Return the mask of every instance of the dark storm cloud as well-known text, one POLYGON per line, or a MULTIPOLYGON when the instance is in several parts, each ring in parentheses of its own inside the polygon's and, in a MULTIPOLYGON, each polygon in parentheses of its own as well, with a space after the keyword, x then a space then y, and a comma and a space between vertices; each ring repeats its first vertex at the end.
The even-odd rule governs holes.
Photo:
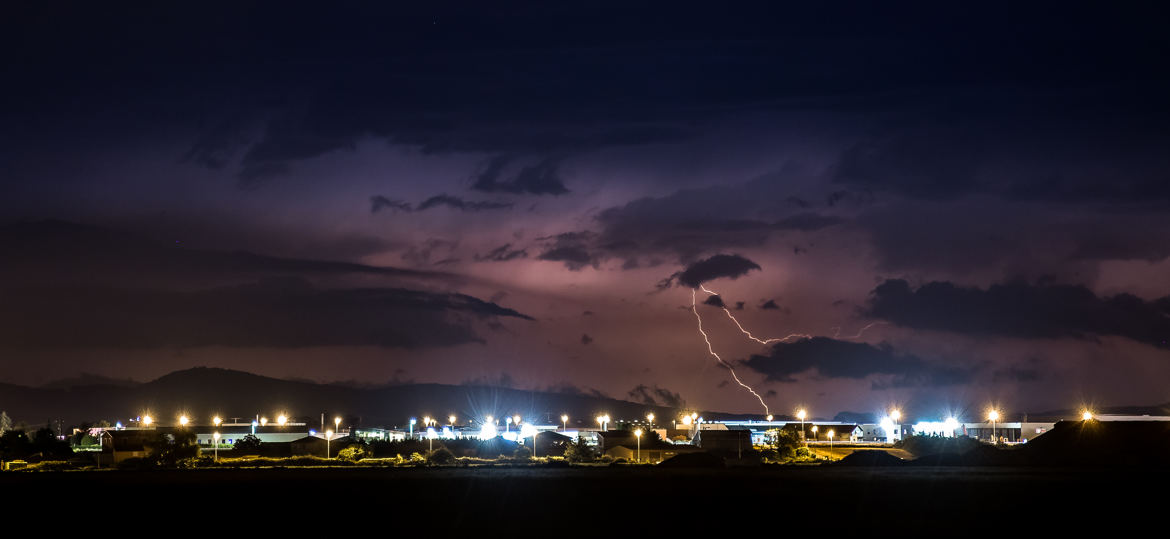
POLYGON ((996 92, 947 100, 946 104, 928 105, 899 122, 885 126, 876 134, 844 151, 831 176, 834 181, 870 190, 933 200, 980 194, 1021 201, 1052 201, 1089 204, 1124 203, 1145 205, 1170 201, 1170 157, 1163 150, 1170 142, 1170 136, 1156 126, 1170 117, 1170 106, 1151 107, 1121 99, 1103 111, 1099 97, 1066 92, 1024 93, 1006 95, 996 92))
POLYGON ((640 384, 627 392, 627 398, 635 402, 653 406, 662 406, 672 408, 681 408, 685 407, 685 403, 680 394, 658 386, 656 385, 652 387, 644 384, 640 384))
POLYGON ((467 201, 460 197, 449 195, 444 193, 427 198, 416 207, 407 202, 378 195, 370 196, 372 214, 387 208, 397 211, 410 212, 419 212, 442 206, 465 212, 475 212, 489 210, 511 209, 514 203, 508 202, 482 201, 467 201))
POLYGON ((599 256, 591 251, 591 245, 595 238, 595 234, 588 232, 571 232, 539 238, 536 240, 546 244, 546 248, 536 259, 543 260, 561 262, 569 269, 575 271, 580 270, 587 266, 598 267, 601 260, 599 256))
POLYGON ((746 274, 752 270, 761 270, 760 266, 754 262, 742 256, 733 254, 717 254, 706 259, 695 262, 682 271, 670 277, 667 281, 676 280, 679 285, 697 289, 702 283, 721 278, 735 279, 746 274))
POLYGON ((898 354, 887 344, 876 346, 864 343, 841 341, 821 336, 793 342, 775 344, 768 355, 753 355, 742 364, 764 375, 770 381, 790 381, 794 375, 814 370, 822 377, 831 378, 861 379, 874 375, 893 375, 891 385, 897 387, 921 385, 949 385, 965 383, 970 380, 972 371, 931 363, 911 354, 898 354))
POLYGON ((300 279, 283 279, 190 292, 92 287, 25 288, 7 291, 0 332, 0 344, 15 347, 93 347, 140 348, 203 346, 280 347, 343 346, 347 345, 416 348, 482 342, 471 327, 472 320, 505 317, 532 320, 521 313, 465 295, 423 292, 396 288, 319 289, 300 279))
POLYGON ((960 286, 947 282, 932 282, 914 289, 904 280, 887 280, 872 291, 866 314, 908 328, 950 331, 969 334, 1025 338, 1088 338, 1108 335, 1121 336, 1155 346, 1165 347, 1170 339, 1170 311, 1165 297, 1151 303, 1126 293, 1102 298, 1083 286, 1016 283, 993 285, 987 289, 960 286))
POLYGON ((664 197, 647 197, 602 210, 596 219, 600 229, 596 244, 605 255, 635 260, 650 255, 670 255, 685 265, 708 253, 732 248, 761 246, 772 236, 778 234, 807 234, 843 223, 844 219, 838 216, 811 212, 801 208, 793 214, 793 205, 785 201, 796 184, 808 179, 797 170, 786 170, 761 176, 746 182, 680 190, 664 197))
POLYGON ((370 197, 371 206, 370 213, 376 213, 384 209, 388 209, 396 211, 403 211, 408 212, 412 211, 412 205, 408 202, 396 199, 391 199, 381 195, 375 195, 370 197))
POLYGON ((723 308, 727 307, 719 295, 709 295, 707 299, 701 303, 708 305, 723 308))
POLYGON ((269 276, 339 276, 363 274, 391 279, 399 278, 449 279, 450 274, 332 261, 275 257, 245 252, 226 252, 185 247, 114 229, 56 221, 39 221, 0 226, 0 257, 7 262, 0 265, 0 275, 9 283, 58 283, 72 284, 95 282, 119 285, 148 285, 164 283, 181 283, 195 286, 241 279, 246 280, 269 276))
POLYGON ((566 194, 570 191, 565 187, 559 171, 559 163, 552 159, 545 159, 537 163, 523 166, 509 179, 503 179, 511 163, 516 160, 513 156, 499 155, 489 160, 473 178, 471 189, 486 192, 499 192, 515 194, 554 195, 566 194))
MULTIPOLYGON (((125 133, 152 132, 138 127, 162 124, 198 127, 193 149, 212 148, 201 162, 220 167, 241 152, 240 174, 251 181, 289 169, 269 168, 352 148, 372 137, 429 152, 473 152, 557 155, 599 148, 679 140, 721 113, 810 107, 868 112, 900 107, 927 94, 947 103, 956 94, 1012 93, 1061 85, 1080 85, 1098 108, 1131 102, 1156 104, 1152 112, 1166 111, 1159 100, 1141 98, 1162 95, 1167 75, 1158 67, 1166 49, 1163 28, 1140 10, 1020 7, 1006 18, 998 10, 957 10, 950 6, 859 6, 851 9, 763 4, 715 13, 696 2, 665 11, 656 6, 626 6, 617 18, 609 6, 572 7, 538 2, 513 11, 464 6, 457 9, 371 5, 355 9, 269 12, 243 9, 236 13, 196 13, 166 4, 147 9, 76 7, 65 14, 39 5, 21 5, 1 21, 5 49, 13 52, 5 101, 24 105, 21 120, 46 114, 125 133), (265 127, 254 141, 222 126, 222 117, 264 118, 265 127), (110 110, 121 111, 117 123, 104 116, 110 110)), ((868 169, 872 151, 864 147, 854 169, 868 169)))
POLYGON ((760 309, 765 310, 778 310, 781 308, 777 304, 774 299, 768 299, 767 301, 760 305, 760 309))
POLYGON ((582 334, 581 339, 582 346, 583 345, 587 345, 591 344, 594 340, 594 338, 587 334, 582 334))
POLYGON ((423 280, 454 283, 448 274, 337 262, 280 258, 241 252, 222 252, 184 248, 109 229, 58 222, 37 222, 0 226, 0 257, 9 262, 0 266, 0 294, 6 299, 0 306, 0 345, 22 347, 57 347, 264 346, 287 347, 343 345, 371 345, 413 348, 483 341, 473 330, 475 320, 490 322, 502 317, 531 319, 521 313, 470 296, 406 289, 401 284, 423 280), (359 288, 345 285, 350 280, 368 283, 359 288), (331 284, 327 288, 311 282, 311 278, 331 284))
POLYGON ((903 201, 866 211, 855 220, 858 228, 870 237, 881 269, 892 271, 942 271, 954 275, 985 268, 1000 268, 1003 274, 1036 278, 1046 274, 1084 278, 1084 274, 1094 270, 1096 261, 1109 259, 1158 261, 1170 256, 1170 214, 1165 212, 1100 210, 1065 207, 1037 207, 1033 204, 996 200, 981 196, 947 202, 903 201))
POLYGON ((475 255, 475 261, 491 261, 500 262, 513 260, 521 258, 528 258, 528 251, 524 249, 513 249, 511 243, 500 246, 483 255, 475 255))

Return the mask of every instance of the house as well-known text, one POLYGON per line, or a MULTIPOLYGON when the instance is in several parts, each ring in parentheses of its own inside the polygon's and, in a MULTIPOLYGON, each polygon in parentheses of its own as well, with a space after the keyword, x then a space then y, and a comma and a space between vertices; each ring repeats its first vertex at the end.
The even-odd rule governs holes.
POLYGON ((146 443, 150 436, 155 435, 154 431, 144 430, 104 430, 99 437, 101 444, 101 450, 98 457, 98 464, 108 463, 117 464, 127 459, 134 458, 142 458, 148 455, 146 443))

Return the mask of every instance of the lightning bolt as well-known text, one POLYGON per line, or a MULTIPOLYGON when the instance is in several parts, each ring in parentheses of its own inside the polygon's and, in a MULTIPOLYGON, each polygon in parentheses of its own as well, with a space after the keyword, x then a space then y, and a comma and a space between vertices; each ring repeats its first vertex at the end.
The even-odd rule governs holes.
MULTIPOLYGON (((844 337, 844 339, 855 339, 860 338, 865 331, 871 328, 876 325, 886 324, 888 322, 882 321, 876 321, 862 327, 855 335, 844 337)), ((835 340, 839 336, 841 329, 840 327, 835 327, 836 330, 833 337, 835 340)))
MULTIPOLYGON (((722 307, 722 309, 738 328, 744 334, 750 339, 761 344, 766 345, 775 342, 786 342, 795 339, 812 339, 813 335, 796 333, 780 338, 759 339, 745 329, 726 307, 722 307)), ((713 296, 718 296, 719 294, 706 288, 704 285, 700 284, 700 288, 706 293, 713 296)))
POLYGON ((766 414, 770 414, 770 410, 762 397, 754 389, 743 382, 738 377, 734 368, 720 357, 714 350, 707 334, 703 328, 702 319, 698 312, 696 299, 697 293, 697 289, 692 289, 692 310, 696 317, 699 331, 707 345, 709 353, 723 366, 728 369, 736 383, 747 390, 758 399, 760 403, 764 408, 766 414))
MULTIPOLYGON (((719 296, 717 292, 710 290, 700 283, 698 289, 692 288, 692 310, 698 322, 698 329, 707 345, 709 353, 723 366, 727 368, 738 385, 746 389, 759 400, 765 409, 765 413, 770 414, 770 410, 760 395, 752 388, 739 379, 733 367, 721 358, 714 350, 707 334, 703 328, 702 321, 697 309, 697 291, 700 289, 707 294, 713 296, 719 296)), ((765 345, 776 342, 787 342, 800 339, 811 339, 815 336, 809 334, 797 333, 790 334, 785 337, 762 339, 755 336, 743 326, 727 307, 723 305, 722 309, 728 317, 746 337, 760 344, 765 345)), ((846 337, 844 339, 853 339, 860 338, 863 333, 874 326, 887 323, 883 321, 875 321, 861 328, 855 335, 846 337)), ((840 336, 841 327, 834 327, 835 331, 833 336, 834 340, 840 336)))

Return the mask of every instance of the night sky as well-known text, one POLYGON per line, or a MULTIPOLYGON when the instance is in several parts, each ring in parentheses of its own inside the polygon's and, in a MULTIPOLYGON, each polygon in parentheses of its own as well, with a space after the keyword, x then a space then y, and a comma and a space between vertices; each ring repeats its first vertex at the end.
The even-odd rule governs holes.
POLYGON ((125 8, 106 3, 5 6, 0 21, 0 381, 33 385, 86 372, 141 381, 200 364, 317 381, 495 383, 736 412, 763 410, 707 352, 690 305, 698 285, 698 310, 714 349, 780 414, 804 404, 816 417, 899 405, 925 416, 995 404, 1011 411, 1170 402, 1170 82, 1168 18, 1151 3, 1087 7, 936 3, 927 7, 809 3, 759 6, 674 2, 655 7, 573 2, 315 7, 233 2, 125 8), (743 335, 719 304, 759 339, 803 335, 762 345, 743 335))

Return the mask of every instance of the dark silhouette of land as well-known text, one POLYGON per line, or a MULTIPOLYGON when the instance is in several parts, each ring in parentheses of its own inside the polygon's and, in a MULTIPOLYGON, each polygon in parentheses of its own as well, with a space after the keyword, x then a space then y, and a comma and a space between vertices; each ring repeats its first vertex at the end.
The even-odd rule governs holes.
MULTIPOLYGON (((14 418, 35 426, 59 419, 66 425, 103 420, 122 420, 149 411, 166 423, 181 411, 195 418, 209 418, 216 414, 250 420, 257 414, 270 416, 282 410, 313 427, 319 423, 321 413, 345 415, 346 423, 367 426, 404 426, 410 417, 430 416, 444 418, 453 413, 461 424, 490 415, 519 414, 537 421, 559 424, 561 413, 570 415, 570 425, 595 426, 594 417, 603 412, 615 418, 639 419, 651 412, 664 419, 677 416, 677 408, 622 400, 587 392, 539 391, 480 385, 414 384, 366 386, 277 379, 234 370, 198 367, 171 373, 149 382, 136 384, 125 381, 86 377, 40 387, 0 384, 0 408, 14 418)), ((710 418, 757 417, 702 411, 710 418)))

